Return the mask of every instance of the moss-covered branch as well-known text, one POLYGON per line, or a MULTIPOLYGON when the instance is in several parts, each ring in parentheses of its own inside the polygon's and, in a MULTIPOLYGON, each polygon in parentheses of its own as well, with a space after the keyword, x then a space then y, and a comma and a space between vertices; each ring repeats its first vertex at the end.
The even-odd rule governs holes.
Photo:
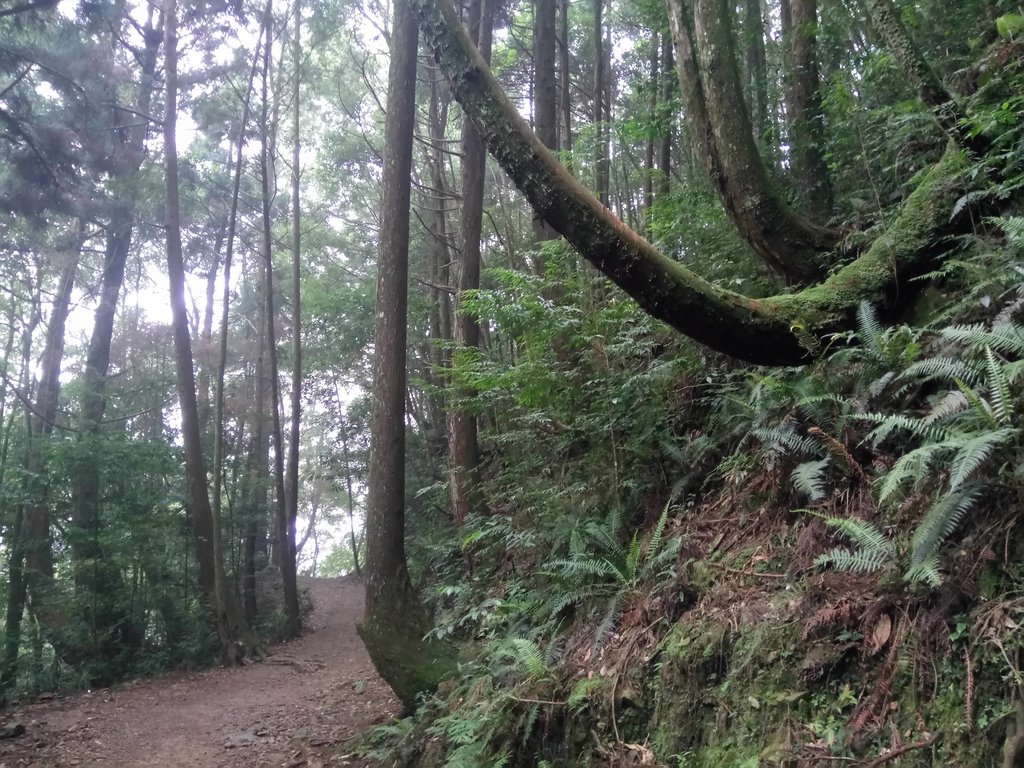
POLYGON ((536 209, 577 251, 637 301, 647 311, 693 339, 725 354, 760 364, 795 364, 807 359, 812 340, 852 326, 857 305, 864 299, 888 307, 906 296, 905 281, 929 265, 937 254, 935 246, 948 226, 949 212, 961 191, 962 158, 952 149, 927 175, 890 228, 864 255, 821 284, 798 293, 756 300, 726 290, 703 279, 664 254, 612 215, 540 142, 500 88, 492 73, 470 42, 449 0, 413 0, 425 43, 451 83, 453 94, 473 121, 493 156, 536 209))

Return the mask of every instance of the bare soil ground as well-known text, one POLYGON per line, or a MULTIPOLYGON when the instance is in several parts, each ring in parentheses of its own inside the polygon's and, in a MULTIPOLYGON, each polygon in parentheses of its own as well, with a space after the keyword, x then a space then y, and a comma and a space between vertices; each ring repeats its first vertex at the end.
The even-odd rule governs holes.
POLYGON ((363 585, 354 579, 307 579, 314 607, 303 638, 272 647, 267 660, 240 668, 185 672, 26 706, 0 715, 2 722, 16 720, 27 726, 24 736, 0 742, 0 768, 94 766, 109 768, 289 768, 361 764, 356 760, 326 754, 345 754, 344 744, 373 724, 386 722, 401 709, 389 687, 378 677, 354 628, 362 612, 363 585))

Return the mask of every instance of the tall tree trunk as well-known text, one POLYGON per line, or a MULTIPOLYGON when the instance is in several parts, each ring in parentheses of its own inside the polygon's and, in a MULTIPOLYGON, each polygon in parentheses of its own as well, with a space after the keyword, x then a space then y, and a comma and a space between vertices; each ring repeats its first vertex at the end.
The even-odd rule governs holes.
POLYGON ((448 455, 447 428, 444 389, 446 374, 450 361, 450 343, 453 335, 449 284, 452 255, 448 217, 449 203, 453 196, 444 170, 446 130, 450 100, 442 73, 433 71, 430 80, 430 100, 427 116, 429 143, 425 153, 432 193, 425 196, 423 217, 430 236, 430 245, 428 253, 428 276, 431 296, 426 358, 430 367, 426 374, 427 380, 432 384, 428 399, 430 426, 427 438, 431 455, 443 457, 448 455))
POLYGON ((609 194, 610 169, 605 140, 605 122, 609 119, 604 109, 606 86, 606 55, 604 43, 604 32, 603 13, 605 0, 593 0, 594 77, 593 106, 593 122, 595 137, 595 189, 597 197, 606 207, 609 203, 609 194))
POLYGON ((758 145, 763 145, 769 124, 768 117, 768 86, 765 39, 765 26, 761 0, 743 0, 743 44, 750 118, 753 137, 758 145))
POLYGON ((832 206, 831 182, 823 153, 824 136, 819 87, 819 72, 817 58, 817 0, 781 0, 780 8, 784 40, 787 53, 787 65, 784 80, 792 173, 800 200, 808 214, 819 220, 828 219, 832 206))
POLYGON ((289 546, 289 576, 285 586, 287 615, 289 630, 297 635, 301 630, 296 575, 298 548, 295 542, 299 492, 299 462, 302 380, 301 259, 300 161, 301 147, 300 124, 300 94, 302 53, 301 40, 301 0, 295 0, 295 15, 293 44, 294 74, 292 114, 293 130, 291 186, 292 247, 292 356, 290 418, 286 488, 287 497, 286 514, 287 539, 289 546), (290 588, 292 595, 287 595, 290 588))
POLYGON ((357 628, 378 671, 408 708, 420 693, 430 691, 453 666, 445 648, 438 641, 425 639, 430 622, 409 578, 405 552, 405 407, 410 191, 410 179, 416 104, 417 27, 415 17, 406 0, 395 0, 387 101, 380 236, 375 319, 373 378, 373 403, 366 528, 366 591, 365 614, 357 628))
POLYGON ((289 518, 284 477, 284 458, 278 359, 277 354, 276 319, 274 293, 273 238, 271 216, 273 139, 267 134, 275 128, 276 120, 269 119, 269 86, 273 33, 272 26, 268 25, 265 31, 262 88, 262 148, 260 158, 262 193, 262 228, 261 245, 264 274, 264 294, 267 362, 268 368, 271 427, 274 453, 275 508, 277 552, 282 579, 285 614, 284 634, 289 637, 296 637, 300 631, 294 544, 289 518))
POLYGON ((649 54, 650 67, 649 72, 649 90, 647 102, 650 125, 645 145, 643 172, 643 201, 644 217, 646 222, 654 201, 655 143, 655 134, 653 128, 657 111, 660 92, 660 51, 658 34, 654 31, 649 40, 650 49, 649 54))
MULTIPOLYGON (((114 603, 122 575, 108 565, 99 543, 103 421, 106 410, 106 384, 110 363, 114 324, 133 238, 135 200, 116 199, 106 229, 105 249, 99 297, 84 366, 80 411, 77 416, 78 448, 72 478, 69 539, 77 589, 89 595, 76 603, 86 625, 117 628, 101 653, 108 655, 124 652, 116 646, 135 645, 143 638, 132 631, 134 624, 114 603)), ((144 161, 148 122, 138 117, 150 113, 156 85, 155 74, 162 37, 157 11, 150 7, 144 30, 144 47, 140 56, 141 70, 136 103, 132 111, 115 112, 115 126, 126 122, 133 127, 116 131, 118 152, 112 159, 115 180, 123 183, 136 177, 144 161)), ((47 617, 44 611, 40 616, 45 625, 47 617)))
MULTIPOLYGON (((533 41, 534 57, 534 119, 535 133, 544 145, 553 150, 557 150, 557 106, 558 96, 556 78, 557 28, 557 0, 534 0, 535 16, 533 41)), ((491 22, 483 21, 485 16, 491 17, 493 0, 473 0, 470 7, 468 21, 477 46, 488 62, 490 57, 490 28, 485 31, 484 26, 492 26, 491 22), (482 44, 485 34, 488 39, 486 46, 482 44), (481 10, 483 4, 489 6, 481 10)), ((540 241, 553 239, 558 235, 541 218, 535 217, 533 221, 534 237, 540 241)), ((479 175, 483 176, 485 166, 486 152, 477 138, 475 143, 479 148, 479 175)), ((469 130, 475 134, 470 122, 466 121, 469 130)), ((464 158, 463 169, 467 165, 464 158)))
POLYGON ((560 97, 561 125, 560 148, 570 157, 573 147, 572 116, 572 90, 569 48, 569 0, 559 0, 558 5, 560 31, 558 42, 558 60, 560 97))
POLYGON ((176 142, 177 102, 177 15, 176 0, 167 0, 164 23, 166 106, 164 120, 164 152, 165 156, 167 260, 176 369, 186 473, 188 512, 195 536, 200 575, 217 633, 224 664, 240 663, 245 654, 254 649, 255 641, 226 582, 220 544, 219 521, 214 518, 210 502, 203 458, 187 307, 185 301, 185 274, 181 239, 176 142))
MULTIPOLYGON (((666 114, 667 122, 663 127, 663 132, 660 143, 658 157, 658 166, 660 173, 657 191, 657 199, 663 199, 668 195, 671 187, 672 163, 672 150, 674 127, 671 115, 666 114)), ((661 36, 661 93, 660 100, 663 105, 668 105, 673 93, 672 85, 675 77, 672 36, 664 31, 661 36)))
MULTIPOLYGON (((219 324, 218 347, 213 398, 213 417, 214 439, 212 513, 215 520, 221 519, 224 472, 224 400, 231 300, 231 283, 241 181, 244 162, 244 152, 254 84, 261 53, 259 45, 252 58, 244 97, 235 150, 231 197, 226 236, 222 301, 222 313, 219 324)), ((249 527, 245 527, 246 557, 244 562, 243 581, 244 616, 247 624, 252 626, 256 619, 254 558, 249 560, 249 527)), ((271 24, 272 0, 267 0, 262 17, 262 30, 271 24)), ((258 486, 247 486, 246 499, 258 491, 258 486)), ((247 473, 245 482, 252 482, 251 476, 247 473)), ((254 417, 254 423, 258 423, 263 416, 254 417)), ((254 446, 260 441, 253 438, 254 446)), ((263 35, 259 37, 262 45, 263 35)))
POLYGON ((356 535, 355 524, 355 502, 353 491, 351 464, 348 443, 347 428, 343 421, 340 432, 342 443, 343 458, 345 473, 347 500, 347 512, 349 524, 350 544, 356 576, 362 577, 362 572, 359 556, 359 548, 356 535))
MULTIPOLYGON (((462 202, 460 226, 460 249, 457 273, 456 311, 454 325, 454 341, 459 348, 477 349, 480 342, 480 330, 476 319, 461 308, 461 301, 466 292, 479 288, 484 182, 486 163, 486 150, 471 122, 467 118, 463 123, 461 146, 462 158, 462 202)), ((449 413, 449 444, 452 465, 451 486, 454 522, 461 525, 473 510, 479 460, 479 453, 476 415, 459 404, 449 413)), ((491 44, 492 8, 491 0, 471 0, 467 19, 470 29, 485 60, 489 58, 491 44)), ((554 84, 545 77, 544 82, 550 93, 546 95, 543 111, 538 105, 535 123, 539 125, 543 115, 544 127, 548 141, 554 142, 554 84)), ((549 74, 553 79, 554 51, 552 46, 549 64, 552 68, 549 74)), ((540 220, 539 231, 546 233, 547 229, 540 220)), ((472 392, 462 392, 462 396, 471 396, 472 392)), ((542 78, 538 73, 538 86, 542 78)))
POLYGON ((729 9, 725 0, 695 0, 692 22, 682 0, 668 0, 676 51, 677 69, 686 105, 686 117, 692 141, 713 187, 738 231, 767 265, 791 283, 813 282, 824 275, 830 262, 826 255, 839 241, 838 234, 812 223, 796 214, 773 189, 755 144, 740 86, 729 19, 729 9))

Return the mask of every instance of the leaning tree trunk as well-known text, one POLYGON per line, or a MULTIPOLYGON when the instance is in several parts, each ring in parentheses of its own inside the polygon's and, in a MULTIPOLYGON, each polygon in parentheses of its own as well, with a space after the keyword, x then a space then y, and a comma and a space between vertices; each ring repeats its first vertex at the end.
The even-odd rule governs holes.
POLYGON ((763 162, 757 150, 743 97, 734 50, 729 8, 725 0, 695 0, 692 21, 682 0, 667 0, 676 48, 677 70, 686 105, 686 118, 692 140, 710 181, 737 230, 766 264, 790 283, 813 283, 825 274, 830 263, 828 252, 839 243, 839 234, 808 221, 793 211, 773 188, 763 162))
POLYGON ((697 341, 735 357, 763 364, 791 364, 809 360, 821 347, 821 338, 853 326, 857 307, 865 300, 887 308, 909 297, 907 281, 929 269, 951 248, 946 237, 964 225, 949 215, 965 188, 965 158, 953 147, 924 176, 891 225, 864 254, 820 284, 797 293, 753 300, 707 282, 659 251, 611 215, 595 197, 577 182, 537 139, 507 97, 465 33, 449 0, 414 0, 425 40, 452 85, 454 95, 477 126, 490 152, 532 205, 587 259, 637 301, 646 311, 697 341))
POLYGON ((923 102, 932 109, 941 128, 962 147, 983 152, 982 137, 972 137, 965 131, 962 112, 956 101, 945 87, 935 71, 921 53, 901 20, 898 9, 894 8, 891 0, 867 0, 867 7, 872 26, 903 69, 916 84, 923 102))
MULTIPOLYGON (((28 486, 25 490, 28 501, 16 510, 12 530, 6 538, 9 545, 9 573, 3 659, 0 665, 0 694, 5 694, 16 683, 18 655, 21 643, 21 628, 27 591, 37 611, 46 611, 53 619, 51 625, 64 624, 54 618, 60 612, 53 599, 53 575, 48 490, 45 481, 45 457, 42 442, 52 434, 57 411, 66 322, 76 273, 84 240, 84 226, 79 223, 75 239, 65 256, 47 330, 40 366, 41 374, 34 403, 27 414, 27 445, 24 468, 28 486)), ((60 652, 63 648, 55 641, 55 648, 60 652)), ((30 343, 31 332, 26 337, 30 343)))
MULTIPOLYGON (((366 590, 365 615, 357 628, 379 673, 409 708, 420 694, 431 690, 453 667, 446 645, 424 638, 430 626, 426 611, 413 587, 407 569, 404 538, 405 474, 405 419, 408 270, 411 160, 416 107, 417 22, 406 0, 395 0, 387 101, 382 206, 376 300, 373 375, 374 404, 373 408, 366 521, 366 590)), ((461 29, 461 23, 457 18, 452 21, 461 29)))
MULTIPOLYGON (((128 615, 116 605, 116 596, 120 591, 122 575, 104 556, 100 541, 100 500, 101 496, 103 419, 106 411, 106 385, 110 363, 114 324, 132 243, 135 217, 134 201, 119 198, 114 203, 106 230, 102 277, 82 378, 81 406, 77 416, 78 444, 72 472, 70 544, 76 587, 84 596, 75 603, 85 625, 103 627, 111 633, 103 647, 94 651, 110 658, 140 644, 142 637, 128 615)), ((114 125, 129 123, 131 127, 114 131, 119 138, 113 162, 115 180, 124 183, 137 175, 144 161, 148 121, 139 117, 150 114, 156 84, 154 79, 162 37, 159 20, 154 20, 154 10, 150 9, 144 32, 144 47, 140 55, 141 71, 136 102, 132 110, 115 110, 114 125)), ((38 615, 45 625, 47 615, 43 612, 38 615)))
POLYGON ((185 297, 185 275, 181 236, 176 142, 177 100, 177 15, 176 0, 168 0, 164 23, 166 107, 164 121, 164 152, 165 156, 167 260, 178 394, 181 416, 181 433, 185 456, 188 512, 195 536, 201 582, 208 601, 217 632, 223 662, 227 664, 240 663, 244 656, 255 648, 255 640, 226 582, 219 542, 218 522, 214 518, 209 497, 206 472, 203 459, 192 351, 185 297))

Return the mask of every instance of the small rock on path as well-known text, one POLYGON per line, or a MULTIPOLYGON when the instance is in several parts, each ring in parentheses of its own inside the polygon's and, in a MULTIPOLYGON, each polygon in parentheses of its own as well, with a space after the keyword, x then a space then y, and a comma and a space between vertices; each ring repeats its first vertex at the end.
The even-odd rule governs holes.
POLYGON ((325 755, 375 723, 385 722, 399 712, 400 706, 390 689, 377 675, 355 630, 355 622, 362 612, 363 584, 352 578, 339 579, 306 579, 303 586, 310 587, 314 609, 302 638, 272 647, 267 660, 240 668, 174 673, 163 677, 21 707, 10 716, 26 726, 27 732, 14 740, 0 742, 0 768, 96 766, 107 768, 270 768, 356 764, 337 758, 332 763, 325 755))

